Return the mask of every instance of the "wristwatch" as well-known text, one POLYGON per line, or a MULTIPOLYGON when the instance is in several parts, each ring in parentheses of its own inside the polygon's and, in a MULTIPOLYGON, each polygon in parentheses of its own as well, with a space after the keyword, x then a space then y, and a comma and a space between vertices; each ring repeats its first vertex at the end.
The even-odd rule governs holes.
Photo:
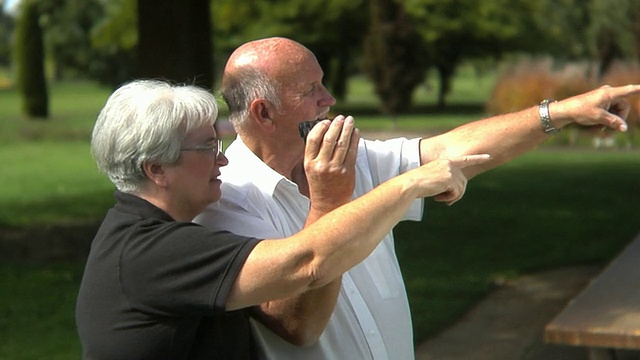
POLYGON ((546 134, 550 134, 550 135, 558 133, 560 130, 554 127, 551 123, 551 119, 549 109, 549 104, 552 100, 546 99, 540 103, 539 108, 539 114, 540 120, 543 130, 546 134))

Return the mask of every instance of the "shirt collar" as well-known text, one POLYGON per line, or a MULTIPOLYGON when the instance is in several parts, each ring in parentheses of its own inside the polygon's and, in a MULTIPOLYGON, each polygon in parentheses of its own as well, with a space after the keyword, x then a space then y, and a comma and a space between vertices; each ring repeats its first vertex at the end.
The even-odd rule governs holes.
POLYGON ((268 166, 249 149, 238 135, 225 151, 225 155, 229 160, 229 164, 221 169, 221 179, 224 185, 225 179, 231 181, 235 184, 241 184, 250 182, 257 187, 263 192, 273 195, 278 184, 283 183, 289 183, 297 188, 297 185, 268 166), (253 183, 251 178, 260 178, 259 182, 253 183), (235 167, 240 167, 233 171, 235 167))
POLYGON ((133 194, 121 192, 117 189, 114 193, 117 202, 114 207, 116 210, 134 215, 144 219, 151 218, 160 219, 166 221, 175 221, 173 218, 161 209, 144 199, 133 194))

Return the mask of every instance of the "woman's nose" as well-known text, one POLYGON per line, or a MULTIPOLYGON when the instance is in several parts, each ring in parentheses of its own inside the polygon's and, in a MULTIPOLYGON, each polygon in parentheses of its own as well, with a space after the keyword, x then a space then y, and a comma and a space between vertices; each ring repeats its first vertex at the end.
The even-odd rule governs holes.
POLYGON ((226 157, 222 151, 217 155, 216 162, 220 167, 228 165, 229 161, 226 157))

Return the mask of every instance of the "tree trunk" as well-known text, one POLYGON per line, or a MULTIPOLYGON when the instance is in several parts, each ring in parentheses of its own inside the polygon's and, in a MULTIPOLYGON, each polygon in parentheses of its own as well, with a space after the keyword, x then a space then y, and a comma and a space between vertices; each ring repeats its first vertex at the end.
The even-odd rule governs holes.
POLYGON ((437 66, 438 75, 439 79, 439 89, 438 94, 437 105, 438 109, 444 109, 446 106, 446 98, 449 93, 451 89, 451 83, 453 76, 454 72, 454 68, 450 66, 437 66))
POLYGON ((138 76, 144 78, 155 78, 166 79, 174 82, 194 84, 209 89, 213 89, 213 66, 210 5, 210 0, 157 1, 153 0, 138 0, 138 33, 139 37, 138 48, 138 76))
POLYGON ((371 0, 371 19, 369 33, 365 41, 364 67, 374 84, 376 93, 381 101, 381 112, 388 114, 398 114, 408 111, 412 103, 412 95, 415 88, 425 80, 427 66, 425 47, 422 39, 413 26, 411 19, 404 10, 401 3, 393 0, 371 0))

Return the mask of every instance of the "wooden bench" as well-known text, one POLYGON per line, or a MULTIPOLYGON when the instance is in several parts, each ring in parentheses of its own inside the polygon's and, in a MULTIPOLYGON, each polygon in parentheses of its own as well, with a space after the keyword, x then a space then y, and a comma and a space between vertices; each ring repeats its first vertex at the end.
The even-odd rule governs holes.
POLYGON ((570 302, 564 310, 545 327, 544 339, 548 343, 587 347, 590 359, 615 359, 617 349, 625 349, 640 350, 640 233, 577 297, 570 302))

